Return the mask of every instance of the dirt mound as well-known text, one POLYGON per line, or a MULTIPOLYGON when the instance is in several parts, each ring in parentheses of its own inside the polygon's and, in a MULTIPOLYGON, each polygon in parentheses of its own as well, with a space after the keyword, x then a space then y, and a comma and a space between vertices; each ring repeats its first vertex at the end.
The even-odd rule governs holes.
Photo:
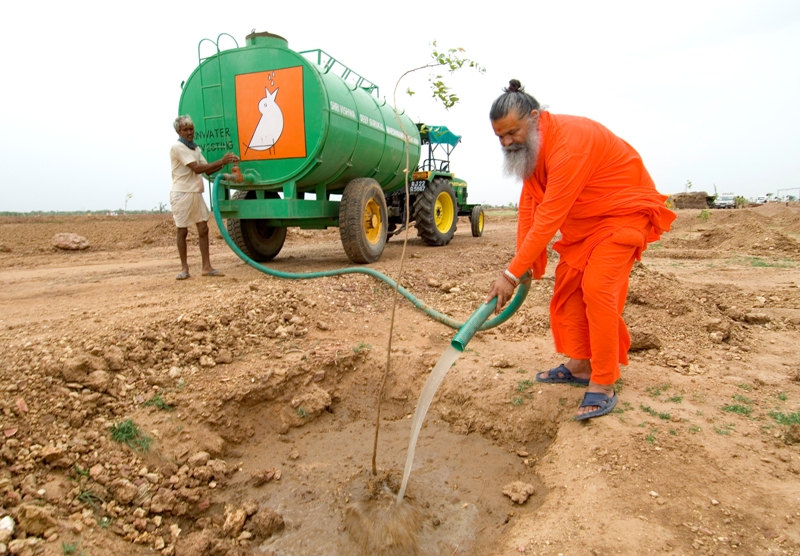
POLYGON ((672 206, 678 209, 702 209, 707 208, 710 206, 708 193, 704 192, 689 192, 687 193, 679 193, 669 196, 667 202, 672 206))
POLYGON ((677 217, 673 223, 671 229, 671 235, 676 235, 675 232, 679 232, 702 231, 706 229, 720 225, 731 225, 748 221, 754 219, 768 226, 773 224, 771 217, 753 209, 744 208, 746 209, 706 209, 706 211, 689 209, 680 211, 676 213, 677 217))
MULTIPOLYGON (((174 242, 174 226, 170 215, 134 215, 110 216, 90 215, 88 216, 44 216, 25 219, 15 218, 0 218, 0 245, 4 245, 11 252, 22 254, 31 254, 55 252, 52 242, 53 236, 60 233, 73 233, 86 238, 89 242, 89 247, 85 252, 128 250, 150 244, 160 245, 174 242), (171 235, 168 231, 172 225, 171 235)), ((62 256, 74 255, 74 253, 62 253, 62 256)))
POLYGON ((142 245, 161 246, 174 245, 176 241, 176 229, 172 217, 161 221, 140 233, 137 239, 142 245))
POLYGON ((737 211, 744 215, 725 218, 725 223, 719 223, 700 232, 699 236, 691 239, 676 237, 671 237, 662 242, 663 247, 670 249, 680 249, 710 251, 733 251, 744 252, 757 256, 781 255, 794 258, 800 255, 800 243, 779 230, 767 227, 763 220, 770 221, 763 216, 755 217, 745 213, 749 211, 737 211))

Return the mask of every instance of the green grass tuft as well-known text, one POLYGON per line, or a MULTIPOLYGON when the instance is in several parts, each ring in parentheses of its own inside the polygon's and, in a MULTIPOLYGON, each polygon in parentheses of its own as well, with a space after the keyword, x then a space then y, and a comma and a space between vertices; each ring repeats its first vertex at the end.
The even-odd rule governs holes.
POLYGON ((373 347, 369 344, 362 342, 358 345, 358 346, 353 348, 354 353, 358 354, 359 353, 363 350, 368 350, 372 348, 373 347))
POLYGON ((749 406, 737 404, 731 405, 725 405, 720 408, 722 411, 740 414, 741 415, 748 416, 752 413, 752 409, 749 406))
POLYGON ((779 424, 790 426, 794 424, 800 424, 800 412, 796 412, 787 414, 780 412, 773 411, 768 414, 779 424))
POLYGON ((533 386, 533 382, 531 380, 525 379, 527 380, 519 380, 518 379, 516 388, 515 388, 517 392, 523 392, 527 390, 533 386))
POLYGON ((91 489, 87 489, 80 492, 77 499, 81 502, 92 507, 96 507, 100 503, 104 502, 100 495, 91 489))
POLYGON ((151 406, 156 408, 160 410, 169 411, 173 411, 174 407, 166 402, 163 398, 160 393, 158 393, 148 400, 142 403, 143 406, 151 406))
POLYGON ((793 266, 792 264, 785 262, 774 262, 766 261, 758 257, 748 257, 747 259, 752 267, 758 267, 783 268, 787 268, 793 266))
POLYGON ((131 419, 128 419, 119 423, 116 423, 110 427, 111 435, 113 440, 119 443, 123 443, 136 450, 142 452, 148 452, 152 439, 143 433, 131 419))
POLYGON ((723 427, 719 428, 715 426, 713 427, 715 432, 720 435, 725 436, 729 435, 733 429, 734 425, 730 424, 726 425, 723 425, 723 427))
POLYGON ((646 387, 645 390, 651 397, 656 398, 660 396, 662 392, 670 388, 670 383, 665 383, 657 386, 646 387))
POLYGON ((668 413, 664 412, 660 412, 644 404, 640 404, 640 409, 646 413, 650 415, 655 416, 663 420, 670 420, 672 416, 668 413))
POLYGON ((74 463, 73 468, 75 472, 78 476, 89 477, 89 473, 88 469, 84 469, 79 466, 79 465, 74 463))
POLYGON ((523 401, 523 398, 521 397, 514 397, 512 400, 512 405, 517 406, 522 405, 523 401))

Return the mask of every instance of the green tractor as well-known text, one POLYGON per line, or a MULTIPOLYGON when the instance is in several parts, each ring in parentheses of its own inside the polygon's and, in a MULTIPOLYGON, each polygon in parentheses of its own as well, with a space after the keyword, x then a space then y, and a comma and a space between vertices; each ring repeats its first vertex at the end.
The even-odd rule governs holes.
MULTIPOLYGON (((409 184, 409 200, 408 204, 411 214, 408 222, 415 222, 418 236, 429 245, 434 246, 448 245, 455 233, 459 216, 468 216, 471 223, 471 230, 473 237, 481 237, 484 227, 484 212, 480 204, 467 204, 467 183, 450 171, 450 155, 461 140, 461 136, 456 135, 444 126, 427 126, 423 124, 417 124, 423 149, 427 144, 427 158, 422 158, 409 184)), ((404 230, 406 203, 404 187, 386 195, 388 217, 387 236, 397 235, 404 230)))

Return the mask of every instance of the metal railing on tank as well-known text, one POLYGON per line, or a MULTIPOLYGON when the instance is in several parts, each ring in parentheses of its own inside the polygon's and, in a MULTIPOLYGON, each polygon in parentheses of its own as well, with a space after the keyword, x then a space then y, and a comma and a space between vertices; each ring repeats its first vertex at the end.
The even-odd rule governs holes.
POLYGON ((320 49, 306 50, 298 53, 310 61, 321 67, 324 73, 332 72, 340 77, 347 83, 355 88, 361 88, 379 99, 379 87, 372 82, 351 69, 327 53, 320 49))

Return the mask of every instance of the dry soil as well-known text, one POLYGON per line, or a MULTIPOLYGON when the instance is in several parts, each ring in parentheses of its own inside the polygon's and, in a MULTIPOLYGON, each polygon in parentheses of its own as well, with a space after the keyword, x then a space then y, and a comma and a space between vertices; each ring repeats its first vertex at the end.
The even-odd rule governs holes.
MULTIPOLYGON (((345 519, 360 504, 392 495, 370 473, 378 387, 386 365, 392 289, 370 277, 358 274, 295 282, 269 277, 240 262, 212 228, 212 260, 225 277, 200 277, 195 234, 190 234, 191 279, 179 281, 173 226, 168 216, 85 216, 0 219, 0 517, 11 515, 17 524, 11 539, 0 530, 0 545, 17 554, 311 555, 358 554, 359 520, 345 519), (54 234, 72 232, 88 238, 89 249, 65 253, 51 246, 54 234)), ((544 279, 534 283, 522 309, 500 328, 478 334, 444 380, 423 428, 408 491, 418 555, 800 554, 800 358, 797 350, 800 319, 800 206, 771 205, 739 210, 681 210, 672 232, 650 247, 632 273, 625 316, 635 343, 618 387, 621 403, 612 415, 582 423, 571 420, 583 393, 578 387, 536 384, 535 373, 558 365, 564 358, 554 352, 548 318, 555 254, 544 279), (505 486, 517 481, 533 486, 534 494, 521 506, 502 494, 505 486)), ((515 213, 488 211, 484 237, 472 238, 465 220, 448 247, 427 247, 411 235, 402 284, 430 306, 463 321, 481 302, 489 285, 513 255, 515 213)), ((396 486, 403 464, 417 395, 455 331, 399 301, 383 406, 377 464, 389 490, 396 486)), ((288 272, 318 271, 350 266, 335 231, 290 231, 285 248, 270 266, 288 272)), ((396 277, 402 251, 402 239, 392 238, 375 269, 396 277)))

